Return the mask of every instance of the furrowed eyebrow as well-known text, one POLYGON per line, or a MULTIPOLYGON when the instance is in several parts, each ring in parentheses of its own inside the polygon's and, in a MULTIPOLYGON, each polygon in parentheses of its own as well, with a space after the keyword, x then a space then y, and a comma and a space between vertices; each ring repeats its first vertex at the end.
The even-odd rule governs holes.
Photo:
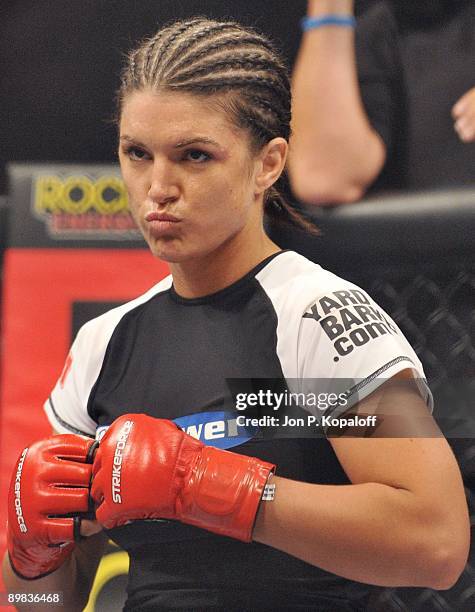
MULTIPOLYGON (((217 142, 209 138, 205 137, 195 137, 180 141, 173 146, 174 149, 178 149, 186 147, 195 144, 205 144, 214 146, 220 149, 223 148, 217 142)), ((134 138, 125 134, 125 135, 120 136, 120 141, 124 141, 132 143, 138 146, 146 148, 146 145, 142 143, 134 138)))
POLYGON ((146 145, 127 135, 123 135, 118 139, 121 141, 126 141, 134 144, 141 147, 146 148, 146 145))
POLYGON ((219 144, 213 140, 205 137, 200 137, 198 138, 192 138, 181 141, 174 145, 174 148, 181 148, 195 144, 206 144, 215 146, 221 148, 219 144))

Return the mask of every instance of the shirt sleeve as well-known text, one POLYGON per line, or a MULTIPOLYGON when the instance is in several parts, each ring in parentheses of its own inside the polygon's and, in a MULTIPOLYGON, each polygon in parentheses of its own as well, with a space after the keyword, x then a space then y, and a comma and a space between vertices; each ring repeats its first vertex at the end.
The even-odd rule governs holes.
POLYGON ((363 290, 342 280, 342 287, 318 296, 303 314, 299 336, 299 378, 301 389, 305 394, 312 392, 335 398, 328 404, 325 414, 338 416, 358 403, 390 378, 405 369, 411 370, 421 395, 432 412, 433 405, 432 397, 421 362, 397 325, 363 290))
POLYGON ((44 409, 53 429, 59 433, 73 433, 95 438, 97 423, 91 419, 87 411, 87 404, 90 392, 101 366, 95 358, 97 352, 91 351, 93 344, 90 325, 86 324, 78 333, 67 357, 61 374, 49 397, 44 405, 44 409))
POLYGON ((161 291, 166 290, 171 286, 171 275, 168 275, 144 294, 89 321, 82 326, 78 333, 67 358, 61 374, 50 396, 43 406, 49 420, 54 429, 60 433, 73 433, 95 437, 98 424, 90 415, 88 411, 89 401, 94 386, 99 378, 103 365, 106 352, 115 329, 125 314, 134 308, 144 303, 161 291))

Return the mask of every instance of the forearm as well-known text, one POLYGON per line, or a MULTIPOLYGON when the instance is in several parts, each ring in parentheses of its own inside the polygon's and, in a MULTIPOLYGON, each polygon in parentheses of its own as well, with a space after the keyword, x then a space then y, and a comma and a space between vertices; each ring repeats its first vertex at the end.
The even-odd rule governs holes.
MULTIPOLYGON (((355 51, 355 36, 353 28, 327 26, 304 32, 293 76, 293 135, 289 165, 290 174, 296 195, 312 203, 353 201, 361 197, 369 184, 376 178, 384 162, 384 146, 380 138, 373 129, 366 114, 361 98, 357 75, 355 51)), ((353 15, 353 0, 314 0, 309 3, 308 15, 313 16, 330 14, 353 15)))
POLYGON ((439 538, 436 526, 420 507, 414 494, 409 491, 375 483, 333 486, 309 484, 276 477, 276 496, 274 501, 261 503, 253 534, 253 539, 283 551, 330 572, 357 581, 384 586, 429 586, 446 589, 445 585, 435 584, 444 555, 433 544, 434 537, 439 538))
MULTIPOLYGON (((2 570, 6 593, 24 593, 28 594, 41 593, 50 594, 61 593, 63 603, 61 608, 69 612, 82 611, 87 602, 94 575, 101 557, 105 540, 104 535, 100 533, 76 545, 75 549, 70 557, 55 571, 45 577, 34 580, 23 580, 13 571, 7 552, 4 557, 2 570), (95 549, 91 555, 91 544, 95 549)), ((47 603, 43 606, 36 603, 31 605, 16 605, 17 609, 24 611, 31 610, 35 612, 50 612, 52 605, 47 603)))

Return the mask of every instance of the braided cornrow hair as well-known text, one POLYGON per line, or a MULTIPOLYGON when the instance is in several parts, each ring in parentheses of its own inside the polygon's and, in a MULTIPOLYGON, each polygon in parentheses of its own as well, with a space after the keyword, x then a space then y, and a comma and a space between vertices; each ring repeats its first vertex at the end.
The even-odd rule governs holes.
MULTIPOLYGON (((163 28, 130 53, 122 75, 121 86, 118 93, 119 111, 125 97, 134 90, 149 89, 193 93, 197 95, 225 94, 221 105, 235 125, 248 131, 253 149, 257 151, 273 138, 282 137, 288 141, 290 136, 291 98, 288 70, 272 43, 257 31, 232 21, 215 21, 201 16, 186 20, 175 22, 163 28)), ((284 175, 265 194, 265 213, 275 221, 287 223, 315 234, 319 233, 317 228, 301 211, 289 204, 281 192, 281 185, 287 183, 284 175)))

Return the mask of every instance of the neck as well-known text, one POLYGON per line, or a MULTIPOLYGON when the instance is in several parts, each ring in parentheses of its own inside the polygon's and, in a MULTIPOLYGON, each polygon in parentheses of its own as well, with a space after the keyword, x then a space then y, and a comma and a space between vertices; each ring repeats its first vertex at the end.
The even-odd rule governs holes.
POLYGON ((170 264, 175 291, 181 296, 187 298, 193 298, 202 297, 216 292, 230 285, 238 280, 251 270, 267 257, 281 250, 262 230, 262 233, 251 242, 241 233, 234 237, 225 244, 220 246, 219 253, 214 251, 199 258, 186 262, 170 264))

